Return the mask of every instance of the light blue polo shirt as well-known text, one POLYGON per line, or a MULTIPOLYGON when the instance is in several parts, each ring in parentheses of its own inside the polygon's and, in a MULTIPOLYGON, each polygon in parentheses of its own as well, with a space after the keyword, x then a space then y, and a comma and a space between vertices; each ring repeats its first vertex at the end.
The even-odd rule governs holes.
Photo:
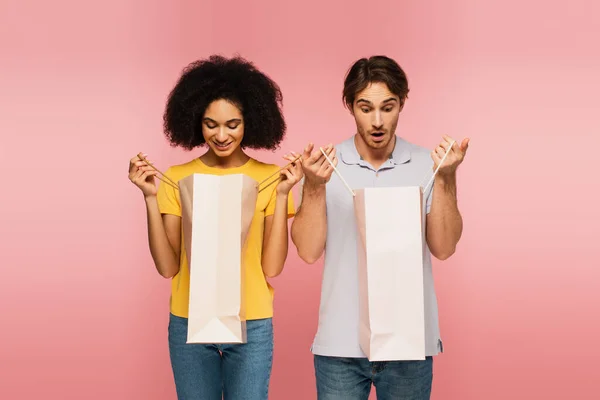
MULTIPOLYGON (((327 221, 328 226, 320 304, 318 329, 312 347, 312 352, 316 355, 346 357, 366 357, 359 346, 359 294, 357 252, 357 230, 354 213, 353 198, 335 172, 326 187, 327 221)), ((428 149, 414 145, 398 137, 391 157, 377 170, 360 158, 352 137, 336 146, 338 161, 337 169, 353 190, 368 187, 414 186, 425 186, 433 172, 433 162, 428 149)), ((437 355, 443 349, 439 331, 437 302, 434 286, 430 250, 426 248, 424 264, 425 346, 427 356, 437 355)), ((426 200, 426 213, 430 212, 433 184, 424 196, 426 200)), ((389 311, 394 313, 394 305, 390 304, 389 311)))

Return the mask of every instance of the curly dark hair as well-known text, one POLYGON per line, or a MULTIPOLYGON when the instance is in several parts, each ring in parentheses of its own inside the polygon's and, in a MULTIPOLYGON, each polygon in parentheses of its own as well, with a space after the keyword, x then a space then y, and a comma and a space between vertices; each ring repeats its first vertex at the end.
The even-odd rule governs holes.
POLYGON ((282 112, 282 94, 278 85, 250 62, 239 56, 228 59, 218 55, 213 55, 208 58, 193 62, 184 69, 182 75, 169 95, 163 118, 164 132, 172 146, 191 150, 206 143, 202 133, 202 122, 206 109, 213 101, 223 99, 231 102, 240 109, 244 120, 244 135, 240 146, 244 148, 276 150, 286 134, 286 125, 282 112))

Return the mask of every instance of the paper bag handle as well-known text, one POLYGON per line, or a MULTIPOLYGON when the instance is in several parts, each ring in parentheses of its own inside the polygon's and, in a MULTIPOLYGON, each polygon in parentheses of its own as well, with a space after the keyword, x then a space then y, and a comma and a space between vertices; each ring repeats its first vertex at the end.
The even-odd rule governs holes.
POLYGON ((354 198, 355 194, 355 193, 350 187, 346 181, 341 175, 337 169, 329 158, 321 146, 320 150, 325 157, 328 162, 333 169, 336 174, 340 179, 347 189, 351 194, 354 198))
POLYGON ((449 147, 446 151, 440 163, 434 172, 426 186, 424 187, 423 192, 424 193, 426 192, 429 186, 433 181, 434 178, 445 160, 447 156, 451 150, 453 145, 455 144, 455 140, 452 140, 452 141, 449 147))
MULTIPOLYGON (((350 187, 346 181, 341 175, 337 169, 327 155, 324 150, 320 146, 320 150, 337 175, 350 193, 354 198, 355 193, 350 187)), ((434 172, 426 186, 424 187, 423 192, 424 193, 426 192, 429 186, 432 182, 446 158, 456 141, 453 139, 449 147, 446 151, 440 163, 434 172)))

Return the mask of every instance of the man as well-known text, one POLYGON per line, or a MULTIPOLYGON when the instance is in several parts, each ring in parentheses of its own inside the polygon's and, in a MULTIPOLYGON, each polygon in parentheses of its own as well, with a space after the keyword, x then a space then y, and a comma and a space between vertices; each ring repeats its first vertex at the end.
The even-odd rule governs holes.
POLYGON ((372 384, 376 387, 378 399, 429 399, 432 385, 432 357, 443 351, 438 326, 437 302, 433 284, 431 254, 441 260, 448 259, 454 252, 462 232, 462 219, 457 206, 456 187, 456 170, 464 158, 470 139, 455 144, 447 135, 433 152, 410 143, 395 135, 398 120, 409 91, 406 74, 394 60, 383 56, 359 59, 348 71, 344 85, 343 98, 356 122, 357 133, 337 146, 329 145, 324 149, 340 173, 352 188, 425 185, 449 147, 452 147, 439 170, 433 183, 424 195, 426 202, 426 236, 427 248, 424 265, 425 327, 426 360, 412 361, 369 362, 359 345, 359 314, 356 228, 352 198, 338 176, 332 176, 333 169, 317 147, 311 144, 304 151, 302 164, 305 176, 300 207, 291 228, 292 239, 301 258, 308 263, 315 263, 325 251, 325 256, 318 330, 312 347, 319 400, 360 400, 368 398, 372 384))

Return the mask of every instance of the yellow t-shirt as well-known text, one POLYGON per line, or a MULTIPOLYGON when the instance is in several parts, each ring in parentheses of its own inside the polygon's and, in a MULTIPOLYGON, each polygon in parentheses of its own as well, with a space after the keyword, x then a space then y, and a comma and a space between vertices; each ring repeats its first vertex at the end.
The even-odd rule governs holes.
MULTIPOLYGON (((266 216, 273 215, 275 210, 276 194, 275 189, 277 184, 273 184, 262 191, 258 195, 255 212, 248 234, 244 262, 246 268, 244 285, 246 320, 252 320, 273 317, 273 303, 274 289, 267 281, 262 269, 261 263, 263 243, 264 221, 266 216)), ((251 158, 242 166, 228 169, 209 167, 198 158, 190 162, 172 167, 165 171, 165 175, 176 182, 194 173, 218 175, 244 174, 259 182, 279 170, 279 166, 271 164, 265 164, 251 158)), ((187 318, 189 306, 189 282, 190 274, 185 249, 182 227, 181 236, 181 252, 179 273, 172 278, 170 311, 176 316, 187 318)), ((170 214, 182 217, 182 213, 179 192, 169 185, 160 182, 157 197, 159 207, 161 214, 170 214)), ((293 197, 290 191, 288 198, 288 218, 293 216, 295 212, 293 197)), ((271 183, 271 179, 264 184, 271 183)), ((276 179, 277 175, 271 178, 276 179)))

